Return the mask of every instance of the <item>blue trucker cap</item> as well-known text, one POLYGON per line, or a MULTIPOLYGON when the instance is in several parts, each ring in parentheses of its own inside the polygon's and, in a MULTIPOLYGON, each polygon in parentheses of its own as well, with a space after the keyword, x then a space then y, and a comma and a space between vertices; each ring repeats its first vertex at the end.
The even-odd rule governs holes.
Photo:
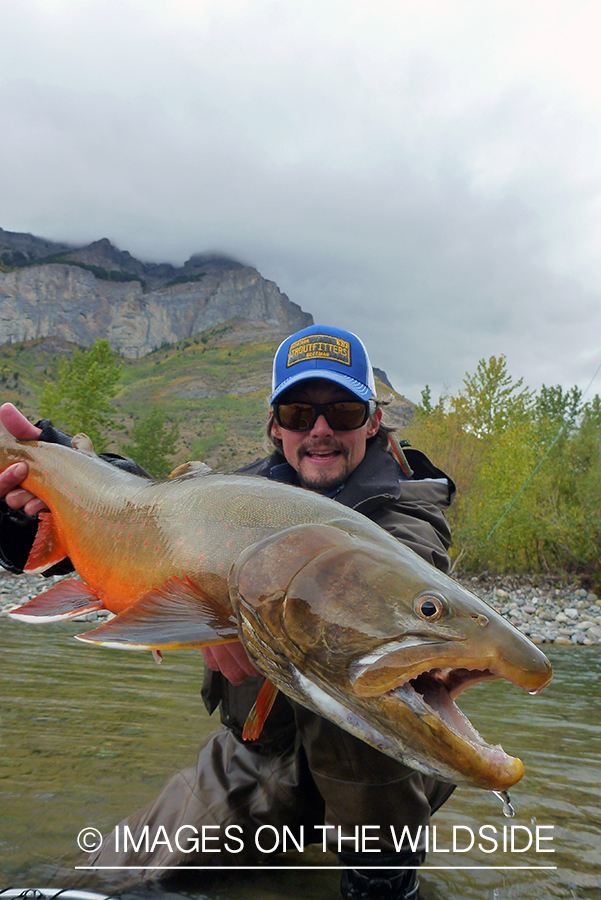
POLYGON ((323 325, 313 325, 294 334, 282 342, 274 356, 271 403, 275 402, 281 394, 294 385, 310 379, 325 379, 340 385, 365 402, 376 395, 375 383, 372 367, 364 344, 355 334, 341 329, 323 325))

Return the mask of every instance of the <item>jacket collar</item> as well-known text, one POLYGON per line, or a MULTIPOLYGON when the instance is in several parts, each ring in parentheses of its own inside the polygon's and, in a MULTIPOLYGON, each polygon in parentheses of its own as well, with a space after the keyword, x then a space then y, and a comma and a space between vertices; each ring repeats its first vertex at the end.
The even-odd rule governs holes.
MULTIPOLYGON (((336 500, 346 506, 354 508, 365 501, 374 497, 399 498, 401 491, 401 483, 408 479, 394 458, 382 449, 379 441, 372 439, 368 441, 365 455, 362 461, 349 476, 345 483, 331 494, 336 500)), ((297 473, 278 450, 268 458, 269 477, 280 482, 298 485, 297 473)))

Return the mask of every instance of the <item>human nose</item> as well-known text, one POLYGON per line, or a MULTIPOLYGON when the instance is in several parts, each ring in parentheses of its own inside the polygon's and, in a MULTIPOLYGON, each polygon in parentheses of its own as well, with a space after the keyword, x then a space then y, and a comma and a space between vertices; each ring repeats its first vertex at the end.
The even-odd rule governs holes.
POLYGON ((318 416, 311 429, 311 435, 321 436, 333 434, 333 430, 329 424, 324 414, 323 413, 318 416))

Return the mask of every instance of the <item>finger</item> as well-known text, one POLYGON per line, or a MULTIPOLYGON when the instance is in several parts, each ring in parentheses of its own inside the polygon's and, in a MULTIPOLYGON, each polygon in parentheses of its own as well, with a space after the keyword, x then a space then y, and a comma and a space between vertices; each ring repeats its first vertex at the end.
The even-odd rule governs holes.
POLYGON ((226 679, 236 686, 242 683, 248 676, 229 649, 226 649, 227 645, 220 645, 213 648, 213 655, 220 671, 226 679))
POLYGON ((14 510, 21 510, 30 516, 36 516, 40 511, 48 509, 45 503, 39 498, 22 488, 18 488, 6 494, 5 501, 9 507, 14 510))
POLYGON ((249 658, 242 644, 237 645, 229 645, 233 647, 239 647, 239 651, 236 656, 237 663, 245 674, 250 677, 261 677, 262 673, 255 667, 249 658))
POLYGON ((4 497, 10 492, 15 490, 27 476, 28 472, 28 465, 24 462, 20 462, 7 467, 0 475, 0 497, 4 497))
POLYGON ((205 663, 211 670, 216 672, 219 671, 219 666, 216 660, 212 651, 211 647, 207 646, 200 648, 205 663))
POLYGON ((11 403, 5 403, 0 408, 0 420, 6 429, 18 440, 36 440, 41 433, 41 430, 35 426, 11 403))
POLYGON ((221 672, 232 684, 237 685, 250 676, 258 676, 262 674, 253 666, 240 642, 230 643, 201 648, 205 662, 212 670, 221 672))
POLYGON ((40 512, 49 510, 44 502, 40 498, 34 497, 24 504, 23 510, 27 515, 33 517, 37 516, 40 512))

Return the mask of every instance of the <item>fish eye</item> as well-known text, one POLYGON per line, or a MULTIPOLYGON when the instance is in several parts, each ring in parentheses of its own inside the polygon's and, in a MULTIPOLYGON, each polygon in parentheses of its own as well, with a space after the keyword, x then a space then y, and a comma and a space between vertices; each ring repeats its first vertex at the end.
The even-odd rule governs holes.
POLYGON ((446 609, 443 599, 435 594, 429 593, 418 595, 414 603, 414 608, 417 615, 421 618, 427 621, 436 621, 442 617, 446 609))

